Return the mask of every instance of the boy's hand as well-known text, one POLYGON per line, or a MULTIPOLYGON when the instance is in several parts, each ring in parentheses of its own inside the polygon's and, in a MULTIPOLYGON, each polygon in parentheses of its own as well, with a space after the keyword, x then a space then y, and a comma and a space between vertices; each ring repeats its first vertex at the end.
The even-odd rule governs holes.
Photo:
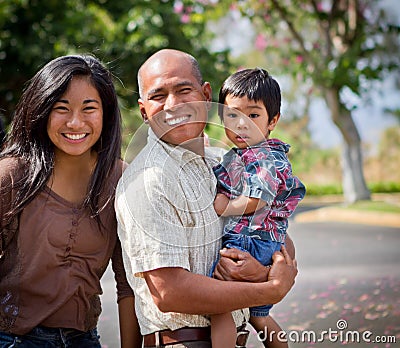
POLYGON ((214 203, 214 208, 218 216, 224 216, 223 214, 225 211, 227 207, 230 199, 223 194, 222 193, 218 193, 215 198, 214 203))

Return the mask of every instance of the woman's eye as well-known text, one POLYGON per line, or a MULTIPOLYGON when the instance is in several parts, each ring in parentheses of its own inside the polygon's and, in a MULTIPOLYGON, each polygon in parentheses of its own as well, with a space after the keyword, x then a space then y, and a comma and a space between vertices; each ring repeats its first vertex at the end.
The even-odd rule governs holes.
POLYGON ((88 106, 83 109, 86 111, 90 111, 95 110, 98 108, 94 106, 88 106))
POLYGON ((52 109, 54 110, 61 111, 68 111, 68 108, 65 106, 56 106, 52 109))

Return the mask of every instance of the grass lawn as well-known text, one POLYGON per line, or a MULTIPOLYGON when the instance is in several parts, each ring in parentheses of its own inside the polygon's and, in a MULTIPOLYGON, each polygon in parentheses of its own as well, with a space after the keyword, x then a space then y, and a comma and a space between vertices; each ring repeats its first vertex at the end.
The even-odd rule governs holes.
POLYGON ((355 203, 341 207, 344 209, 352 209, 362 211, 368 211, 383 212, 396 213, 400 214, 400 206, 398 205, 383 201, 359 201, 355 203))

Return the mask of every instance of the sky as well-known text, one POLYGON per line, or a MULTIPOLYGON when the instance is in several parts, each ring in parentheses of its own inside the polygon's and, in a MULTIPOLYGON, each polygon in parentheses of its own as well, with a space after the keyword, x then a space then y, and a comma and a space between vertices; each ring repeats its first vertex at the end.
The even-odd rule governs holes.
MULTIPOLYGON (((384 108, 400 108, 400 91, 395 85, 394 79, 387 78, 381 81, 376 81, 371 87, 371 91, 361 98, 357 98, 349 93, 345 95, 346 100, 357 107, 352 114, 355 123, 360 133, 361 138, 364 143, 368 143, 369 147, 372 151, 376 150, 383 131, 389 127, 395 126, 399 122, 392 115, 385 113, 384 108)), ((237 56, 253 49, 253 42, 255 35, 254 31, 248 19, 241 18, 238 13, 230 13, 231 18, 226 18, 219 23, 215 30, 218 35, 217 39, 212 43, 212 49, 217 50, 224 48, 230 48, 233 56, 237 56)), ((340 145, 342 141, 342 136, 331 120, 329 111, 323 99, 316 99, 312 101, 310 108, 310 119, 309 128, 313 141, 322 148, 332 148, 340 145)), ((389 14, 389 19, 394 22, 400 24, 400 8, 398 0, 381 0, 381 6, 386 9, 389 14)), ((283 116, 285 112, 285 105, 283 100, 282 107, 283 116)))

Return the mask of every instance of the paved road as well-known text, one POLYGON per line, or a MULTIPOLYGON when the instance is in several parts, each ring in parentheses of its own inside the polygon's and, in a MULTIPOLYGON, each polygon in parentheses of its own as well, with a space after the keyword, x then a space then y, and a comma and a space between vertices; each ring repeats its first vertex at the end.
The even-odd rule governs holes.
MULTIPOLYGON (((360 348, 400 347, 400 229, 393 228, 341 223, 299 223, 291 222, 289 232, 296 245, 299 273, 295 287, 281 303, 275 306, 272 313, 287 333, 291 342, 290 347, 297 348, 334 347, 343 345, 360 348), (368 342, 362 339, 385 341, 385 344, 368 342), (387 343, 396 339, 398 344, 387 343), (338 330, 337 325, 341 328, 348 327, 343 330, 338 330), (292 342, 307 340, 311 342, 292 342), (355 344, 358 337, 360 342, 355 344)), ((118 348, 118 324, 113 281, 109 271, 104 280, 103 313, 100 320, 99 329, 104 347, 118 348)), ((258 348, 262 346, 255 333, 253 333, 247 348, 258 348)))

